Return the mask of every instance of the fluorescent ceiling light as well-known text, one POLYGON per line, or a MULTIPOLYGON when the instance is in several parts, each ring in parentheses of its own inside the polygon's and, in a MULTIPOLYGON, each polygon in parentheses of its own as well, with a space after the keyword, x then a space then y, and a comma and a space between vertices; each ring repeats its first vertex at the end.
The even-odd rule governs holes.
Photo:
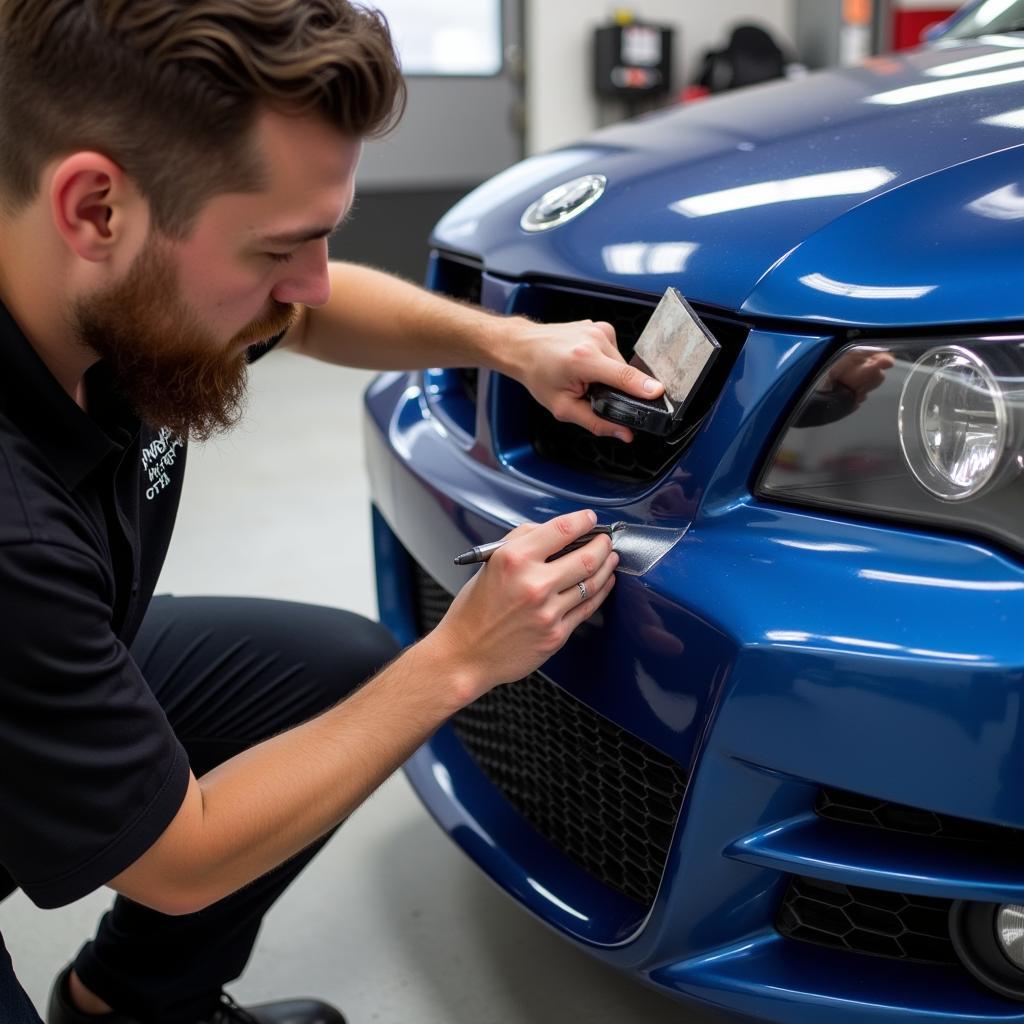
POLYGON ((1018 190, 1016 185, 1011 183, 971 202, 966 206, 970 211, 986 218, 1011 221, 1024 219, 1024 196, 1018 190))
POLYGON ((918 648, 907 648, 908 653, 926 657, 944 660, 952 660, 976 662, 988 659, 983 655, 954 652, 949 652, 918 648))
POLYGON ((690 197, 671 204, 669 209, 688 217, 700 217, 773 204, 844 195, 864 194, 880 188, 895 178, 896 174, 883 167, 870 167, 768 181, 690 197))
POLYGON ((831 279, 819 273, 800 277, 800 282, 809 287, 825 293, 862 299, 917 299, 935 290, 937 285, 921 286, 881 286, 863 285, 841 282, 831 279))
POLYGON ((835 542, 817 542, 786 539, 781 539, 775 542, 788 547, 805 550, 827 552, 858 553, 870 552, 871 548, 863 545, 835 542))
POLYGON ((1001 127, 1024 129, 1024 108, 1018 108, 1001 114, 982 119, 981 123, 1001 127))
POLYGON ((948 77, 963 74, 970 74, 1024 62, 1024 53, 1019 50, 1007 51, 954 61, 927 69, 924 74, 934 77, 948 77))
POLYGON ((602 259, 607 270, 612 273, 622 275, 653 275, 678 273, 683 271, 691 255, 699 247, 698 243, 685 242, 659 243, 650 244, 637 242, 618 244, 602 247, 602 259))
POLYGON ((977 42, 992 45, 997 45, 1007 47, 1024 47, 1024 39, 1018 37, 1013 35, 995 33, 997 34, 988 34, 977 37, 977 42))
POLYGON ((881 570, 864 569, 858 571, 857 575, 862 578, 902 584, 972 591, 999 592, 1024 590, 1024 583, 1016 581, 989 581, 923 576, 885 571, 881 570))
POLYGON ((947 81, 933 82, 899 88, 867 97, 864 102, 882 105, 902 105, 959 93, 984 89, 1024 81, 1024 69, 1012 68, 1005 70, 970 76, 947 81))
POLYGON ((853 637, 839 636, 829 636, 825 638, 836 644, 844 646, 849 646, 862 647, 871 649, 888 650, 892 651, 904 649, 902 645, 892 643, 853 637))

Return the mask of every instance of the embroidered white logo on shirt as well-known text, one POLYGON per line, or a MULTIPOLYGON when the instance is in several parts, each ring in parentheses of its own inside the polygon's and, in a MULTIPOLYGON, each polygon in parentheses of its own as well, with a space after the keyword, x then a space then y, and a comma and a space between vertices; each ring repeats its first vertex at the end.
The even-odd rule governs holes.
POLYGON ((168 470, 175 465, 177 458, 177 450, 184 447, 184 442, 166 427, 161 429, 159 436, 142 449, 141 463, 150 485, 146 491, 146 498, 151 501, 172 483, 168 470))

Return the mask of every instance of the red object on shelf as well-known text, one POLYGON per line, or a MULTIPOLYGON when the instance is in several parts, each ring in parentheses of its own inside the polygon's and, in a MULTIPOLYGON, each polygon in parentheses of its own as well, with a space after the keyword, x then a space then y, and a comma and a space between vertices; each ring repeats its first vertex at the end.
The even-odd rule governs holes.
POLYGON ((920 44, 924 31, 933 25, 946 19, 956 11, 957 7, 948 6, 921 9, 895 10, 893 16, 892 49, 897 50, 912 48, 920 44))
POLYGON ((679 98, 681 102, 690 102, 696 100, 702 99, 710 95, 710 89, 695 84, 686 86, 681 92, 679 98))

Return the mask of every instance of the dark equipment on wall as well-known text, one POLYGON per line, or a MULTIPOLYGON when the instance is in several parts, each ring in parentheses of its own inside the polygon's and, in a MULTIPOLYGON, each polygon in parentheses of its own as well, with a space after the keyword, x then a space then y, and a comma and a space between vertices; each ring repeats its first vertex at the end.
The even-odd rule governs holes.
POLYGON ((704 55, 703 64, 697 84, 714 93, 721 92, 784 77, 788 58, 780 47, 766 30, 756 25, 742 24, 733 29, 728 45, 724 49, 709 51, 704 55))
POLYGON ((673 29, 623 18, 618 23, 598 28, 594 38, 594 82, 597 95, 602 98, 624 100, 628 103, 667 96, 672 86, 672 63, 673 29))

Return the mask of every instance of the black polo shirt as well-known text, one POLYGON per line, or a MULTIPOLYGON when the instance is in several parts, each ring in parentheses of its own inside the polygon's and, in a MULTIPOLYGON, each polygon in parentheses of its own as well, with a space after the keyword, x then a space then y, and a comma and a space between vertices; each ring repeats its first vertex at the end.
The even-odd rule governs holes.
MULTIPOLYGON (((41 907, 63 906, 98 888, 136 861, 166 829, 184 800, 189 772, 188 759, 129 651, 156 584, 170 540, 184 474, 186 447, 177 436, 145 425, 121 399, 101 363, 86 374, 88 414, 61 388, 5 308, 0 304, 0 898, 16 885, 41 907)), ((0 939, 0 1012, 4 1021, 21 1019, 17 1010, 27 1005, 0 939)))

